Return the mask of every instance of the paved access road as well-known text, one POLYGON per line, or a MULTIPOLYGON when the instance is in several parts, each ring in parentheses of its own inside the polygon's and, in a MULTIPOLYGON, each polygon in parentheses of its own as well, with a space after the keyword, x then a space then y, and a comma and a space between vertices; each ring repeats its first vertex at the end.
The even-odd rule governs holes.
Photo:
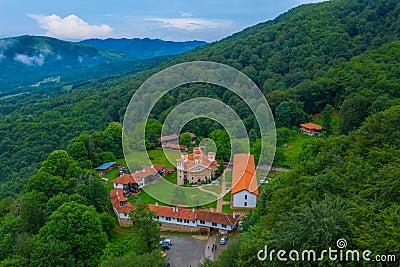
POLYGON ((170 246, 170 250, 166 251, 167 257, 171 266, 172 267, 197 267, 201 261, 203 261, 205 257, 205 249, 207 245, 207 236, 192 236, 188 234, 164 234, 162 233, 161 237, 171 239, 174 244, 170 246))

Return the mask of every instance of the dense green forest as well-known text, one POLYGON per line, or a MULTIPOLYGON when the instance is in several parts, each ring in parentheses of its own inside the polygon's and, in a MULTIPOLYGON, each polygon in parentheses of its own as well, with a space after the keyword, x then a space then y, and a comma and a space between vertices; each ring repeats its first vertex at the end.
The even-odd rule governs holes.
MULTIPOLYGON (((397 1, 333 1, 314 5, 303 5, 289 11, 273 20, 257 25, 218 42, 200 47, 160 66, 154 70, 122 78, 115 81, 80 83, 73 85, 73 91, 58 90, 56 93, 36 99, 36 95, 22 95, 1 100, 0 118, 2 118, 0 151, 2 166, 0 176, 3 181, 18 177, 25 178, 26 173, 31 173, 52 150, 59 148, 66 149, 69 140, 85 132, 91 133, 96 130, 104 129, 110 121, 120 121, 131 96, 144 80, 156 71, 176 63, 192 60, 210 60, 228 64, 242 71, 251 77, 262 89, 274 112, 281 102, 291 100, 306 113, 313 114, 320 112, 329 103, 340 113, 354 112, 355 109, 364 111, 355 124, 349 126, 343 121, 343 132, 347 133, 351 129, 357 127, 366 115, 364 107, 349 108, 350 103, 360 101, 361 91, 365 91, 373 85, 376 89, 364 96, 371 101, 380 98, 381 110, 390 105, 385 97, 392 101, 398 91, 396 66, 398 55, 395 43, 388 45, 399 39, 399 10, 397 1), (357 73, 359 85, 350 79, 349 71, 357 73), (379 54, 385 53, 384 45, 388 49, 392 48, 386 57, 379 58, 379 54), (368 63, 375 65, 362 71, 362 63, 368 63), (390 64, 392 69, 379 66, 382 62, 390 64), (378 89, 386 90, 386 83, 391 89, 382 94, 378 89), (368 78, 368 86, 364 86, 364 78, 368 78), (331 41, 339 38, 344 39, 337 43, 331 41), (370 79, 370 75, 375 75, 376 79, 370 79), (277 67, 286 65, 284 70, 277 67)), ((222 100, 234 108, 243 119, 249 131, 252 127, 258 132, 248 108, 240 102, 239 98, 228 92, 224 95, 224 90, 217 90, 213 87, 201 86, 199 90, 188 86, 183 90, 177 90, 164 98, 154 112, 161 122, 175 103, 196 96, 210 96, 222 100)), ((365 103, 373 109, 379 105, 377 100, 374 105, 365 103)))
MULTIPOLYGON (((215 263, 206 262, 205 266, 265 266, 267 262, 257 261, 257 252, 266 245, 278 249, 325 249, 329 246, 334 247, 337 239, 346 238, 349 248, 372 251, 376 254, 400 254, 399 229, 400 222, 398 169, 399 163, 400 81, 400 3, 395 0, 372 1, 339 0, 299 6, 272 20, 254 26, 217 42, 200 47, 165 62, 161 59, 125 74, 71 84, 68 88, 53 88, 51 83, 45 90, 0 99, 0 241, 0 260, 4 266, 92 265, 134 262, 147 262, 151 265, 163 264, 153 246, 138 246, 149 241, 139 234, 115 244, 115 223, 104 186, 92 169, 96 165, 122 156, 120 137, 121 124, 128 102, 135 91, 151 74, 174 64, 194 60, 209 60, 224 63, 241 70, 255 81, 266 97, 274 113, 278 130, 278 146, 284 142, 286 129, 297 129, 299 123, 311 120, 312 115, 321 113, 326 132, 321 137, 309 140, 303 148, 301 156, 293 170, 269 183, 261 194, 258 207, 245 221, 245 229, 238 241, 230 246, 215 263), (335 133, 330 129, 332 113, 339 117, 340 127, 335 133), (72 235, 67 234, 71 225, 78 225, 77 229, 92 229, 72 235), (118 254, 122 246, 131 246, 136 253, 118 254), (82 258, 89 253, 93 258, 82 258)), ((226 103, 238 113, 249 133, 252 151, 257 153, 259 144, 259 128, 250 110, 234 93, 219 87, 199 83, 180 86, 163 97, 153 110, 146 128, 148 149, 155 148, 164 119, 175 106, 184 101, 199 96, 213 97, 226 103)), ((211 120, 194 120, 185 126, 184 131, 194 132, 200 137, 213 137, 219 147, 218 159, 229 160, 226 134, 218 123, 211 120)), ((148 211, 142 208, 136 229, 144 225, 153 226, 144 220, 148 211)), ((278 147, 275 164, 283 163, 281 151, 278 147)), ((320 262, 321 266, 330 263, 320 262)))
MULTIPOLYGON (((260 197, 257 209, 244 221, 245 232, 240 235, 238 242, 229 246, 215 263, 208 262, 202 266, 283 266, 276 257, 271 261, 262 262, 257 259, 257 253, 267 245, 269 250, 300 251, 310 249, 320 252, 329 247, 337 249, 336 243, 340 238, 347 241, 347 249, 361 251, 372 250, 371 259, 376 255, 399 255, 400 249, 399 165, 400 161, 400 106, 395 106, 385 111, 380 112, 368 118, 359 129, 347 136, 321 138, 309 143, 305 146, 299 163, 294 170, 269 183, 260 197)), ((314 262, 314 266, 326 266, 334 264, 326 256, 324 261, 314 262)), ((354 262, 349 266, 371 266, 369 262, 354 262)), ((299 262, 290 262, 284 264, 298 266, 299 262)))

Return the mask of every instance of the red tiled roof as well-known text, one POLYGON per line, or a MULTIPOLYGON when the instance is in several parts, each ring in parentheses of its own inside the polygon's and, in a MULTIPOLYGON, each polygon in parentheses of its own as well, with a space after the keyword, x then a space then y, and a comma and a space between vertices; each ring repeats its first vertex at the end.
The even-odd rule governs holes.
POLYGON ((222 213, 218 212, 214 212, 207 210, 199 210, 196 217, 197 220, 201 220, 222 224, 233 226, 236 222, 238 219, 238 217, 235 217, 231 214, 222 213))
POLYGON ((322 129, 322 126, 316 124, 309 122, 311 123, 301 124, 300 125, 301 127, 311 130, 318 130, 318 131, 322 129))
POLYGON ((117 210, 120 213, 129 213, 133 208, 134 207, 130 204, 132 203, 126 202, 127 198, 123 196, 123 190, 119 188, 115 188, 117 189, 113 189, 110 193, 110 200, 112 204, 117 210), (126 203, 124 207, 123 205, 121 208, 121 202, 126 203))
MULTIPOLYGON (((203 165, 208 168, 213 168, 211 167, 217 165, 217 161, 209 161, 208 159, 208 155, 204 154, 201 150, 200 148, 196 147, 195 149, 194 147, 193 153, 187 155, 187 159, 180 158, 176 160, 182 162, 183 168, 186 170, 190 169, 195 166, 199 164, 203 165), (195 154, 199 155, 198 158, 199 159, 199 163, 196 164, 195 161, 195 154)), ((211 152, 211 153, 215 154, 216 153, 211 152)))
POLYGON ((209 222, 211 222, 233 226, 239 218, 237 216, 236 219, 233 215, 224 213, 217 212, 213 212, 208 210, 194 210, 182 207, 178 207, 176 212, 176 207, 161 206, 150 204, 148 204, 149 209, 156 213, 157 216, 175 218, 190 220, 203 220, 209 222))
POLYGON ((158 172, 158 171, 163 170, 161 169, 167 170, 167 167, 162 165, 154 164, 153 165, 154 169, 158 172))
POLYGON ((254 156, 247 154, 235 154, 234 157, 232 176, 232 189, 231 193, 234 194, 244 190, 246 190, 258 196, 258 188, 255 169, 254 156))
POLYGON ((150 204, 148 204, 148 207, 154 212, 155 212, 157 216, 160 216, 173 218, 177 218, 189 220, 194 220, 196 219, 196 215, 198 212, 197 210, 193 210, 181 207, 177 207, 178 211, 175 211, 176 207, 161 206, 150 204))
POLYGON ((124 175, 117 178, 111 181, 114 183, 122 184, 137 183, 136 178, 135 180, 133 176, 132 178, 132 174, 124 174, 124 175))
POLYGON ((172 140, 179 139, 179 136, 177 134, 173 134, 174 135, 165 136, 163 136, 157 140, 160 142, 172 140))
POLYGON ((154 175, 154 177, 157 173, 157 171, 154 167, 150 166, 151 167, 147 167, 132 174, 132 176, 135 180, 139 182, 140 181, 144 178, 148 176, 154 175))

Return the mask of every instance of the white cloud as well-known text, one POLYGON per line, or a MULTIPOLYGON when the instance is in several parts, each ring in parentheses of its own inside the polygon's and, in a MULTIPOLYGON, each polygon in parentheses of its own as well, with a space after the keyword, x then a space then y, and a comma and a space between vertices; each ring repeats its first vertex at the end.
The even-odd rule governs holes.
POLYGON ((199 18, 189 17, 182 17, 178 18, 150 18, 146 20, 159 23, 160 27, 170 29, 184 30, 189 31, 193 31, 209 29, 217 29, 226 28, 232 26, 233 22, 224 20, 215 20, 199 18))
POLYGON ((45 56, 42 54, 41 54, 37 56, 30 56, 23 54, 15 54, 14 59, 15 60, 27 65, 33 66, 34 65, 42 66, 43 65, 45 60, 45 56))
POLYGON ((179 14, 183 17, 193 17, 193 14, 189 12, 180 12, 179 14))
POLYGON ((99 25, 91 25, 87 22, 77 16, 73 14, 63 18, 57 15, 53 14, 49 16, 35 15, 27 15, 34 19, 38 22, 40 27, 46 30, 46 35, 51 37, 71 39, 80 39, 108 37, 113 30, 110 26, 105 24, 99 25))

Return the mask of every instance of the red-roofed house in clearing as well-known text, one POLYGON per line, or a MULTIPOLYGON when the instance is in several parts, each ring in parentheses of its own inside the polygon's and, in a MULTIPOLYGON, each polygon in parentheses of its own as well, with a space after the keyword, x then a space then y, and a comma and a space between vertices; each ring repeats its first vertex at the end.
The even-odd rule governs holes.
POLYGON ((148 184, 155 182, 159 176, 157 178, 157 173, 162 176, 171 172, 171 170, 166 167, 161 165, 153 164, 151 167, 147 167, 132 174, 124 174, 117 178, 112 181, 114 184, 114 188, 119 188, 124 190, 125 196, 129 194, 134 194, 138 193, 140 188, 148 184))
POLYGON ((114 212, 117 216, 120 225, 123 226, 131 226, 132 222, 129 218, 129 213, 132 211, 133 207, 131 203, 127 202, 127 198, 124 195, 123 189, 118 188, 114 188, 110 193, 110 200, 112 204, 114 212))
POLYGON ((302 133, 311 136, 319 136, 323 127, 319 125, 310 122, 305 124, 300 124, 302 133))
POLYGON ((160 228, 163 230, 192 232, 199 231, 201 228, 216 229, 224 231, 231 231, 235 229, 237 222, 239 218, 229 214, 222 213, 205 210, 198 210, 181 207, 173 207, 161 206, 149 204, 149 209, 156 213, 156 218, 159 222, 160 228))
POLYGON ((114 184, 114 188, 118 188, 123 190, 124 196, 130 195, 132 194, 136 194, 140 192, 139 184, 140 180, 134 178, 132 174, 123 174, 123 175, 117 178, 112 181, 114 184))
POLYGON ((237 208, 255 208, 257 200, 258 194, 258 186, 257 182, 255 169, 254 156, 249 154, 235 154, 233 162, 232 181, 232 188, 231 192, 232 200, 232 207, 237 208))
POLYGON ((203 181, 207 182, 214 178, 217 163, 215 159, 215 153, 210 151, 207 155, 203 153, 199 147, 195 147, 192 154, 182 153, 182 157, 177 159, 177 185, 183 185, 186 183, 192 184, 195 183, 200 183, 203 181))
POLYGON ((158 139, 159 145, 161 145, 163 147, 167 144, 178 144, 179 142, 179 135, 175 134, 167 136, 162 136, 162 137, 158 139))

